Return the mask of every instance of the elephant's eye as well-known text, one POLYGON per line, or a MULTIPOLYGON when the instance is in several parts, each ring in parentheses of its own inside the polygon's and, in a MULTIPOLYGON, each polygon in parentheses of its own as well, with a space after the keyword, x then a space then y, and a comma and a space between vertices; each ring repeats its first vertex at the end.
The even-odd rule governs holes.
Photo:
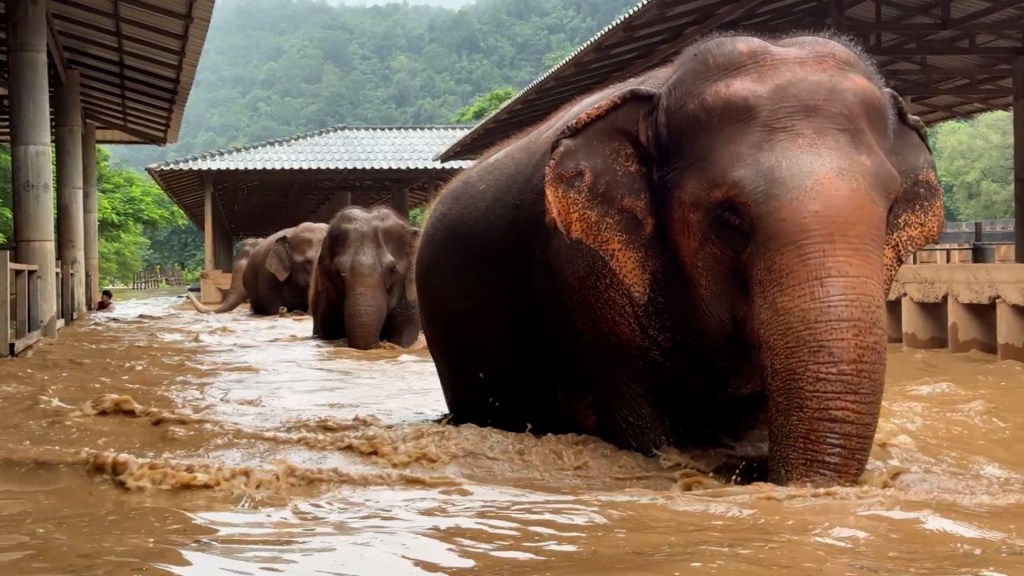
POLYGON ((726 203, 717 207, 712 216, 712 228, 716 233, 717 238, 735 251, 741 251, 745 249, 752 233, 749 222, 740 208, 730 203, 726 203))
POLYGON ((721 213, 720 217, 724 223, 730 226, 739 228, 743 226, 743 222, 739 215, 731 208, 724 208, 721 213))

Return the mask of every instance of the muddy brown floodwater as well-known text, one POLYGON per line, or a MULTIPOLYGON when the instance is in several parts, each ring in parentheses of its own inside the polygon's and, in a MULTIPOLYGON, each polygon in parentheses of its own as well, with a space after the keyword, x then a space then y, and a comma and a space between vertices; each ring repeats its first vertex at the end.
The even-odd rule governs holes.
POLYGON ((446 406, 426 348, 359 352, 312 340, 308 317, 254 318, 242 310, 219 316, 200 316, 177 296, 118 301, 117 312, 89 317, 18 360, 0 360, 0 574, 320 574, 368 576, 418 574, 713 574, 753 576, 781 574, 930 574, 939 575, 1024 574, 1024 374, 1020 364, 994 362, 991 356, 891 349, 885 402, 869 470, 858 488, 817 490, 721 485, 700 473, 700 461, 671 453, 646 459, 588 437, 544 437, 434 424, 446 406))

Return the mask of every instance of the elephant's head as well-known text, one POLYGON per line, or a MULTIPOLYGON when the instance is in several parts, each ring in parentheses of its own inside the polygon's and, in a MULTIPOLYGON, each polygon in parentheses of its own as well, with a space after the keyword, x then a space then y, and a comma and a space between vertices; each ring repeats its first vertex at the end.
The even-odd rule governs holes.
POLYGON ((885 373, 884 297, 901 263, 921 246, 937 240, 943 226, 942 192, 920 120, 908 115, 899 96, 887 89, 866 59, 840 41, 796 36, 772 42, 752 38, 723 36, 694 45, 642 86, 628 83, 607 90, 560 130, 544 173, 547 222, 554 232, 601 255, 617 281, 616 298, 635 311, 661 310, 663 315, 638 321, 622 339, 638 346, 665 339, 665 332, 688 330, 695 358, 718 359, 723 375, 713 386, 762 389, 767 398, 770 480, 780 484, 807 482, 822 485, 855 482, 865 469, 879 416, 885 373), (737 358, 745 359, 732 371, 726 366, 737 358))
POLYGON ((238 244, 236 260, 247 259, 249 258, 253 250, 263 241, 263 237, 249 237, 241 240, 238 244))
POLYGON ((416 300, 413 276, 413 260, 419 232, 393 211, 385 207, 364 208, 353 206, 339 211, 330 223, 317 266, 317 288, 333 292, 333 297, 344 302, 343 308, 345 333, 350 347, 364 350, 378 346, 389 313, 401 305, 416 300), (324 286, 319 286, 322 278, 324 286))
POLYGON ((282 231, 274 241, 267 254, 265 266, 279 282, 289 281, 294 285, 304 289, 309 286, 313 266, 317 259, 327 230, 327 225, 323 223, 304 222, 292 228, 282 231))

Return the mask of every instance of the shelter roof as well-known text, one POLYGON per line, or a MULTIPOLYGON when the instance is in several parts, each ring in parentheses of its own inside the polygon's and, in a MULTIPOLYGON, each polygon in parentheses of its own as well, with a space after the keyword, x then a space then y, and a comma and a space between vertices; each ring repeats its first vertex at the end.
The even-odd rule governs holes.
POLYGON ((1012 64, 1015 57, 1024 54, 1024 2, 1017 0, 753 0, 643 0, 517 94, 465 136, 437 156, 443 160, 477 158, 494 145, 539 122, 566 103, 593 90, 636 75, 668 61, 687 45, 714 30, 742 30, 757 34, 805 30, 811 32, 835 27, 858 39, 875 60, 891 86, 910 101, 910 110, 928 124, 1008 107, 1012 104, 1012 64))
POLYGON ((394 190, 408 190, 410 205, 425 202, 435 186, 471 165, 471 161, 441 162, 433 159, 437 153, 468 132, 468 126, 379 126, 359 127, 338 126, 292 136, 228 149, 202 153, 147 166, 147 172, 200 230, 204 228, 206 182, 213 188, 215 202, 233 237, 263 236, 303 221, 326 221, 333 213, 339 193, 349 193, 353 204, 368 206, 388 202, 394 190))
MULTIPOLYGON (((51 95, 68 68, 79 70, 84 116, 97 125, 97 141, 101 143, 139 143, 163 145, 177 141, 187 99, 191 90, 213 12, 214 0, 48 0, 49 39, 48 43, 51 66, 51 95)), ((9 108, 7 97, 7 26, 0 26, 0 34, 4 47, 0 71, 5 103, 0 110, 0 140, 9 141, 9 108)), ((6 3, 0 3, 3 20, 7 22, 6 3)))
POLYGON ((440 169, 461 169, 471 165, 467 160, 443 163, 433 158, 440 150, 468 132, 467 126, 369 127, 336 126, 315 131, 223 150, 211 151, 152 165, 149 171, 190 170, 202 171, 221 170, 396 170, 440 169))

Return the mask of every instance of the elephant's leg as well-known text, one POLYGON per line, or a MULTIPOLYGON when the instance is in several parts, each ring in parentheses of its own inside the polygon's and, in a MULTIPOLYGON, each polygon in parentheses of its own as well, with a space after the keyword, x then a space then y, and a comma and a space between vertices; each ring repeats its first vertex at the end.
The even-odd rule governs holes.
POLYGON ((561 432, 554 410, 557 406, 545 355, 537 353, 537 337, 541 328, 536 305, 529 296, 530 288, 495 269, 495 264, 482 261, 461 262, 441 250, 429 250, 419 255, 417 291, 424 332, 442 385, 452 424, 472 424, 518 432, 561 432))
POLYGON ((324 340, 339 340, 346 337, 344 318, 344 304, 332 295, 318 295, 315 305, 310 307, 314 322, 315 335, 324 340))

